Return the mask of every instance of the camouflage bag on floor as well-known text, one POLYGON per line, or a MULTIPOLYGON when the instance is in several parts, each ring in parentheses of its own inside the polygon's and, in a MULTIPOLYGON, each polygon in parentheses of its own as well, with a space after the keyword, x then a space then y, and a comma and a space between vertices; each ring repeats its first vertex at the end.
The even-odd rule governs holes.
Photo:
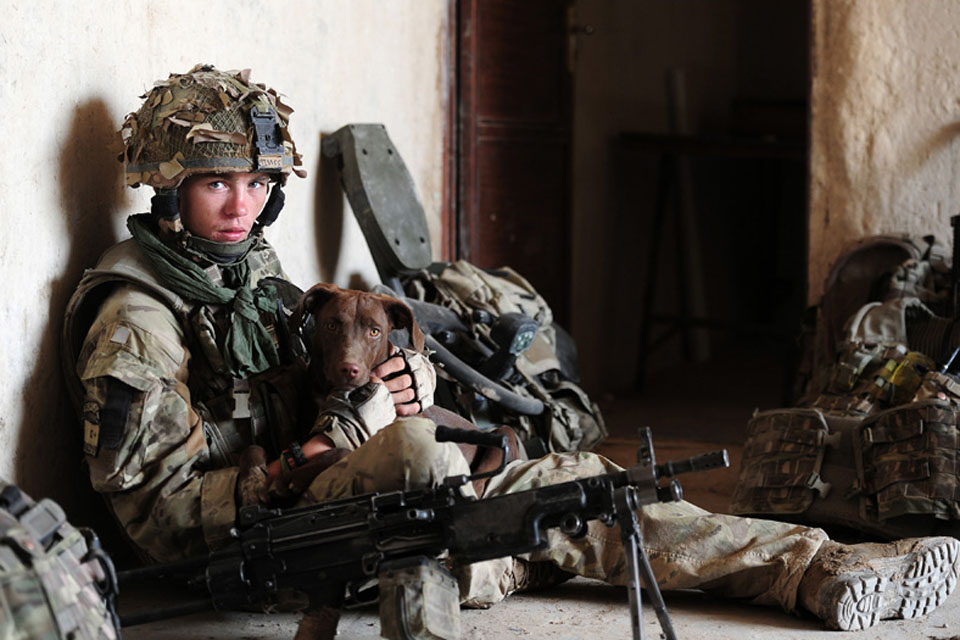
POLYGON ((580 386, 575 345, 570 335, 553 322, 553 313, 544 299, 526 279, 509 267, 492 270, 482 269, 464 260, 451 263, 440 263, 404 277, 404 289, 411 298, 437 304, 453 311, 468 328, 476 342, 493 347, 491 324, 496 318, 513 313, 521 313, 535 320, 539 325, 530 347, 518 356, 513 372, 499 383, 518 395, 542 401, 547 409, 540 415, 522 415, 502 410, 457 382, 440 367, 437 372, 450 389, 452 405, 447 407, 483 427, 495 424, 506 424, 517 429, 531 456, 552 452, 592 449, 608 435, 599 409, 580 386), (539 442, 543 450, 537 451, 533 442, 539 442))
POLYGON ((960 347, 960 322, 949 315, 948 268, 931 246, 922 254, 912 241, 884 239, 869 239, 837 261, 828 280, 817 333, 820 363, 808 378, 796 408, 758 412, 748 424, 743 462, 731 508, 731 513, 790 519, 810 525, 844 528, 882 538, 960 533, 960 494, 958 432, 960 421, 960 380, 946 372, 960 347), (842 324, 828 314, 842 302, 849 305, 851 299, 861 303, 842 324), (903 259, 899 265, 878 267, 894 248, 903 259))
POLYGON ((7 640, 114 640, 120 637, 119 619, 115 613, 116 576, 112 563, 100 546, 95 534, 91 530, 74 528, 66 520, 63 510, 49 498, 35 502, 15 486, 0 482, 0 611, 0 638, 7 640))

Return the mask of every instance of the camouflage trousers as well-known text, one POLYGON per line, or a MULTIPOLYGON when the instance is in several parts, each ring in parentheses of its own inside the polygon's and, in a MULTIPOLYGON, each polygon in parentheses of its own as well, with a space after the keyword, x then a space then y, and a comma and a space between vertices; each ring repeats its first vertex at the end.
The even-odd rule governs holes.
MULTIPOLYGON (((661 589, 702 589, 727 597, 746 598, 757 604, 774 605, 791 612, 797 608, 797 592, 803 573, 827 535, 821 530, 773 521, 713 514, 686 502, 646 505, 638 513, 646 551, 661 589)), ((365 492, 420 488, 435 485, 448 475, 470 473, 467 463, 455 444, 434 442, 434 423, 422 418, 406 418, 384 428, 354 452, 315 478, 304 497, 306 502, 322 502, 365 492)), ((584 537, 575 540, 551 529, 548 548, 528 555, 528 560, 552 562, 564 570, 619 586, 626 584, 626 565, 618 528, 593 521, 584 537)), ((538 460, 512 462, 505 472, 486 483, 484 498, 621 470, 620 466, 597 454, 581 452, 549 455, 538 460)), ((514 563, 510 557, 470 565, 459 573, 461 599, 465 605, 484 607, 500 601, 509 593, 514 563)), ((464 490, 472 495, 473 490, 469 483, 464 490)))

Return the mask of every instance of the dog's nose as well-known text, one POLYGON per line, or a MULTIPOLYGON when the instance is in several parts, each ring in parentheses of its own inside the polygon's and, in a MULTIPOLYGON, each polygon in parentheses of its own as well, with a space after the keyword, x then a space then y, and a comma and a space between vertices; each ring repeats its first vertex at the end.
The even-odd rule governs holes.
POLYGON ((345 363, 340 367, 340 372, 343 377, 348 380, 355 380, 359 376, 360 372, 360 366, 355 363, 345 363))

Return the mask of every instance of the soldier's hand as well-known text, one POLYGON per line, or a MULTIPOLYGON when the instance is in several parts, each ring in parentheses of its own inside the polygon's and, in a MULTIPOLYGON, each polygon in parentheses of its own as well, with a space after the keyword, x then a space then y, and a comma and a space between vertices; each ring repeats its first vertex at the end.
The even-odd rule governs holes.
POLYGON ((265 450, 260 446, 252 445, 242 452, 238 466, 239 470, 236 483, 236 501, 239 506, 248 506, 256 504, 266 504, 268 500, 267 494, 268 480, 269 475, 265 450))
POLYGON ((372 379, 381 379, 390 392, 398 416, 414 415, 432 405, 433 392, 435 385, 435 372, 427 359, 419 354, 406 354, 398 349, 395 354, 379 365, 372 371, 372 379))

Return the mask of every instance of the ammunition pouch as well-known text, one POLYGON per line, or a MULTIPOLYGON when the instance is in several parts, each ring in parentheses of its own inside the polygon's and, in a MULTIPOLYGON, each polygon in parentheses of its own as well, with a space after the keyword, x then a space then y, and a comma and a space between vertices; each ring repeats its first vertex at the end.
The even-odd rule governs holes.
POLYGON ((833 436, 824 414, 816 409, 783 409, 755 413, 748 424, 742 466, 731 508, 733 513, 778 514, 803 514, 812 506, 816 497, 825 497, 832 487, 821 479, 828 438, 833 436))
POLYGON ((958 408, 945 401, 933 399, 912 403, 882 412, 865 421, 859 428, 865 493, 874 501, 877 519, 882 522, 915 515, 932 516, 939 520, 960 520, 957 454, 958 448, 958 408))
POLYGON ((960 485, 956 458, 960 409, 946 400, 928 399, 888 409, 866 418, 828 413, 816 408, 781 409, 756 413, 748 424, 743 462, 731 505, 731 514, 769 516, 832 528, 842 528, 885 538, 960 533, 960 485))
POLYGON ((379 578, 379 608, 382 637, 394 640, 453 640, 460 637, 459 594, 457 583, 449 571, 434 559, 422 556, 383 564, 379 578))

